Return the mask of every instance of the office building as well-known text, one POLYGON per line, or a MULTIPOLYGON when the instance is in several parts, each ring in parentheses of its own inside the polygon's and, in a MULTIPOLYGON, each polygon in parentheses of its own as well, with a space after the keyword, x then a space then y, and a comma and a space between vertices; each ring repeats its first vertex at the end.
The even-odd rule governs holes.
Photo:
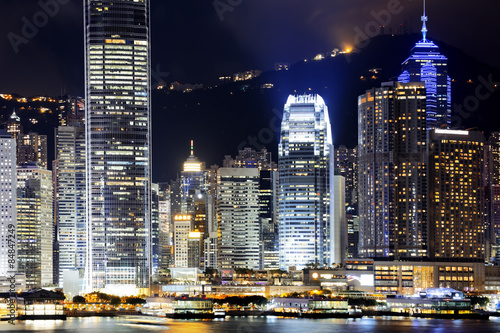
POLYGON ((448 61, 447 57, 441 54, 437 45, 433 42, 427 39, 427 31, 426 23, 428 19, 425 12, 425 2, 424 5, 424 13, 422 17, 423 26, 422 30, 423 38, 414 47, 409 58, 403 62, 403 72, 399 77, 399 83, 412 83, 421 82, 425 83, 426 93, 426 120, 428 129, 445 127, 446 128, 450 127, 451 117, 451 80, 448 74, 448 61))
POLYGON ((9 274, 16 273, 18 264, 17 257, 17 221, 16 198, 16 182, 17 178, 16 165, 16 140, 6 130, 0 130, 0 199, 0 244, 2 248, 0 255, 0 277, 7 277, 9 274))
POLYGON ((255 270, 260 269, 261 258, 260 254, 261 248, 261 236, 259 213, 259 170, 254 168, 219 168, 218 173, 217 207, 218 225, 218 252, 219 257, 218 262, 219 270, 242 268, 254 269, 255 270))
POLYGON ((148 294, 151 268, 151 195, 150 106, 151 102, 150 89, 150 2, 121 0, 114 1, 86 0, 84 6, 86 85, 85 101, 87 200, 87 213, 88 249, 86 277, 88 291, 101 291, 119 295, 148 294))
POLYGON ((26 284, 27 288, 41 288, 53 284, 53 206, 52 173, 36 164, 32 162, 17 167, 17 235, 18 257, 18 272, 26 274, 26 284))
POLYGON ((189 235, 192 229, 192 215, 178 214, 174 216, 174 227, 173 231, 174 237, 174 264, 175 268, 189 268, 189 235))
POLYGON ((279 269, 278 208, 277 192, 278 188, 278 178, 277 165, 272 160, 271 153, 265 148, 259 151, 247 147, 239 151, 239 155, 233 158, 227 155, 223 163, 224 168, 255 168, 259 170, 259 214, 261 233, 261 264, 260 262, 261 269, 279 269))
POLYGON ((357 180, 358 176, 357 163, 357 154, 358 148, 356 147, 352 148, 352 149, 342 145, 335 149, 335 170, 338 170, 339 174, 345 178, 346 185, 345 194, 345 200, 346 206, 352 208, 355 212, 357 208, 358 192, 358 187, 357 180))
POLYGON ((346 184, 345 177, 341 175, 334 175, 331 189, 333 193, 333 199, 331 203, 333 227, 330 233, 331 241, 330 239, 331 249, 331 257, 332 263, 339 265, 345 263, 346 256, 348 235, 347 231, 346 208, 345 198, 346 184))
POLYGON ((20 117, 16 114, 15 109, 12 114, 9 118, 6 123, 6 130, 12 137, 15 141, 18 145, 18 141, 23 133, 23 126, 22 126, 20 117))
POLYGON ((332 265, 331 248, 331 237, 332 221, 330 207, 332 193, 330 181, 333 176, 333 149, 331 127, 329 118, 328 109, 322 97, 318 95, 291 95, 285 104, 283 118, 281 126, 281 137, 279 145, 279 214, 280 268, 288 270, 292 265, 298 269, 303 268, 308 264, 317 265, 332 265))
POLYGON ((37 133, 31 132, 27 134, 21 134, 18 142, 17 157, 17 161, 18 165, 30 162, 35 162, 40 164, 43 168, 48 169, 47 153, 48 155, 47 140, 47 135, 40 135, 37 133))
POLYGON ((195 209, 195 201, 206 192, 206 175, 204 163, 200 162, 194 154, 194 150, 193 141, 191 141, 191 151, 190 155, 183 165, 183 170, 180 177, 181 185, 181 209, 180 213, 185 214, 193 214, 195 209))
POLYGON ((60 126, 55 130, 56 142, 56 158, 53 170, 55 191, 54 200, 55 224, 57 232, 57 237, 59 260, 58 274, 59 278, 57 283, 61 288, 64 284, 63 277, 66 270, 78 270, 81 283, 79 287, 83 288, 84 271, 86 266, 87 244, 86 206, 85 201, 86 197, 85 184, 85 130, 83 125, 73 124, 75 126, 60 126))

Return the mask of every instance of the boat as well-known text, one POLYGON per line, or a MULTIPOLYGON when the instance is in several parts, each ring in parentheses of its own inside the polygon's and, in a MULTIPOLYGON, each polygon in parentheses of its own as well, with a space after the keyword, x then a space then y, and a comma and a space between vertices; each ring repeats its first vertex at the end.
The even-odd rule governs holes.
POLYGON ((214 309, 213 312, 214 318, 224 318, 226 317, 226 313, 224 309, 220 309, 220 308, 218 309, 214 309))

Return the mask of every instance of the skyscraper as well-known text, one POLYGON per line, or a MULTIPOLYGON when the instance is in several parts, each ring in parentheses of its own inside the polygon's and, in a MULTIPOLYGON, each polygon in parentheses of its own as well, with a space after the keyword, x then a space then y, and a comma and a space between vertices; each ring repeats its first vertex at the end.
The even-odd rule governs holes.
POLYGON ((87 230, 88 234, 87 289, 91 291, 99 290, 122 295, 148 293, 151 267, 150 258, 151 214, 150 93, 150 20, 148 0, 84 0, 86 80, 86 118, 87 230))
POLYGON ((358 190, 358 180, 357 161, 358 149, 359 148, 355 147, 351 149, 344 146, 340 146, 335 149, 335 169, 338 169, 339 175, 344 176, 346 185, 345 194, 345 201, 346 205, 356 210, 357 206, 358 190))
POLYGON ((223 164, 225 168, 255 168, 259 170, 259 214, 261 233, 261 269, 279 269, 279 251, 278 228, 278 218, 277 195, 278 180, 277 165, 272 161, 271 154, 265 147, 260 152, 248 147, 239 151, 239 155, 234 158, 226 155, 223 164))
POLYGON ((0 130, 0 180, 1 178, 0 187, 0 244, 3 250, 0 254, 0 276, 4 277, 11 273, 17 272, 17 222, 16 199, 16 181, 17 177, 16 168, 16 140, 8 133, 4 130, 0 130))
POLYGON ((280 268, 287 269, 292 266, 303 269, 307 264, 320 265, 332 265, 330 234, 333 227, 330 205, 332 195, 330 182, 333 176, 333 147, 330 121, 327 107, 322 97, 318 95, 289 96, 284 108, 284 112, 281 128, 281 137, 279 145, 279 214, 280 268))
POLYGON ((20 138, 18 142, 17 157, 17 161, 18 165, 30 162, 35 162, 40 164, 43 168, 48 169, 48 159, 47 136, 38 134, 38 133, 31 132, 27 134, 21 134, 20 138))
POLYGON ((87 230, 86 222, 85 195, 85 131, 83 125, 72 124, 75 126, 59 126, 56 130, 56 158, 57 166, 54 171, 55 177, 55 205, 57 232, 57 238, 59 245, 59 279, 58 283, 61 288, 63 285, 64 270, 78 270, 83 287, 83 281, 86 264, 87 244, 86 236, 87 230))
POLYGON ((429 211, 430 245, 430 254, 432 258, 477 261, 485 261, 485 232, 482 179, 484 139, 483 133, 478 132, 435 129, 429 133, 429 199, 432 204, 429 211))
POLYGON ((254 168, 219 168, 218 173, 217 206, 218 226, 218 242, 219 258, 218 263, 220 269, 234 269, 239 268, 260 269, 260 257, 261 245, 259 211, 259 170, 254 168))
POLYGON ((437 45, 433 42, 427 39, 427 28, 426 23, 428 19, 425 10, 425 0, 424 3, 424 13, 422 17, 423 27, 422 29, 423 39, 417 43, 412 50, 409 58, 403 62, 403 72, 399 77, 399 82, 403 83, 416 82, 425 82, 427 100, 426 104, 427 116, 427 129, 446 127, 447 129, 450 125, 451 119, 451 80, 448 74, 448 61, 447 57, 441 54, 437 45))
POLYGON ((28 288, 39 288, 53 284, 53 205, 52 174, 49 170, 42 168, 34 162, 29 163, 18 166, 17 171, 17 231, 18 253, 18 272, 26 274, 26 284, 28 288))
POLYGON ((486 158, 486 173, 484 178, 486 179, 486 196, 485 200, 487 204, 486 216, 489 229, 487 234, 487 238, 495 251, 495 264, 500 265, 500 132, 492 132, 488 142, 488 148, 486 158))
POLYGON ((358 102, 359 124, 358 134, 359 154, 358 164, 359 176, 359 256, 364 257, 394 257, 398 258, 413 257, 425 257, 427 253, 427 215, 426 152, 425 90, 422 83, 411 83, 405 84, 389 82, 383 84, 381 88, 375 88, 360 96, 358 102))
POLYGON ((206 175, 204 163, 200 162, 194 154, 194 150, 193 141, 191 141, 191 151, 190 155, 183 165, 183 170, 181 173, 181 209, 180 213, 185 214, 194 214, 195 206, 195 202, 198 196, 205 194, 206 175))
POLYGON ((358 99, 358 140, 359 204, 359 257, 388 257, 394 254, 394 230, 393 226, 394 216, 393 206, 394 202, 394 164, 392 159, 393 143, 394 92, 392 85, 385 85, 380 88, 375 88, 368 91, 358 99))

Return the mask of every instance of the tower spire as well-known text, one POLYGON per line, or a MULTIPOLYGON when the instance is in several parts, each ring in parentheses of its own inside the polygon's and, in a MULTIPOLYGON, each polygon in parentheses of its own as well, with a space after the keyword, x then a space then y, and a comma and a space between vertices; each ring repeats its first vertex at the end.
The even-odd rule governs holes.
POLYGON ((194 156, 194 140, 191 140, 191 156, 194 156))
POLYGON ((423 21, 423 26, 421 31, 422 31, 423 38, 423 42, 426 42, 427 40, 426 38, 428 30, 426 26, 426 22, 428 21, 428 17, 426 15, 426 0, 423 0, 423 16, 421 17, 422 23, 423 21))

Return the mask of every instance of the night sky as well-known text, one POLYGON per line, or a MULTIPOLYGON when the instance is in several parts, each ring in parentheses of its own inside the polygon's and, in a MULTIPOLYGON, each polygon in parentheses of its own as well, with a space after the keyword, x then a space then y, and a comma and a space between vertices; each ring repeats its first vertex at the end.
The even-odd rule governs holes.
MULTIPOLYGON (((342 44, 347 45, 353 44, 357 28, 363 30, 376 20, 370 12, 380 12, 394 5, 398 12, 390 15, 387 27, 395 29, 406 20, 408 28, 415 32, 420 31, 421 1, 413 0, 218 0, 221 7, 227 5, 225 13, 218 13, 212 0, 197 1, 191 0, 151 0, 152 12, 152 68, 170 74, 164 78, 167 82, 176 80, 185 83, 209 83, 214 81, 218 76, 248 69, 271 69, 275 62, 295 62, 335 48, 342 44)), ((70 94, 83 96, 84 79, 83 72, 84 64, 83 17, 81 0, 40 0, 45 3, 56 1, 62 3, 46 22, 40 13, 42 9, 38 0, 0 0, 0 93, 17 93, 28 96, 42 94, 57 95, 63 90, 70 94), (23 37, 22 30, 25 21, 33 22, 35 17, 41 27, 19 45, 17 54, 8 38, 15 35, 23 37)), ((497 16, 500 11, 500 1, 492 0, 428 0, 429 38, 443 41, 462 50, 481 61, 500 68, 500 24, 497 16)))

